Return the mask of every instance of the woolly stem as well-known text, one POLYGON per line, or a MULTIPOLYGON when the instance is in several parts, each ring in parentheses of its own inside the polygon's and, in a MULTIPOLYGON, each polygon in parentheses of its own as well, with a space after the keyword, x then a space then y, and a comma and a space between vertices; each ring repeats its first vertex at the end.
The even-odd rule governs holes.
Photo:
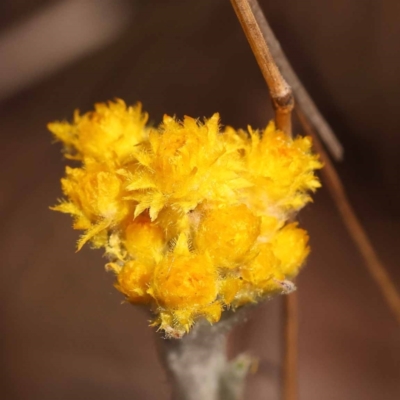
POLYGON ((227 316, 213 326, 205 321, 198 321, 190 332, 181 339, 171 339, 157 340, 160 356, 170 378, 172 386, 172 400, 240 400, 243 390, 245 377, 251 362, 250 358, 239 357, 240 361, 228 362, 226 352, 227 336, 234 325, 242 320, 246 311, 241 310, 235 313, 226 312, 227 316))

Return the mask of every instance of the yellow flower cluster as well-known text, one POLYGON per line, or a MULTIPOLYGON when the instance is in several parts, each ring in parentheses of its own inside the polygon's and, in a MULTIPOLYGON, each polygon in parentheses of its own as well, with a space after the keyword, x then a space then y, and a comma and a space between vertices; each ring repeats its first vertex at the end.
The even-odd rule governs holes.
POLYGON ((200 317, 217 323, 223 310, 254 302, 276 293, 286 293, 295 287, 289 280, 297 275, 309 251, 307 233, 288 220, 310 200, 309 193, 321 185, 313 172, 322 166, 317 157, 311 153, 311 138, 301 137, 292 140, 276 129, 272 121, 264 131, 236 131, 230 127, 220 128, 218 113, 203 122, 186 116, 182 122, 165 115, 160 126, 153 128, 146 126, 148 115, 142 112, 140 104, 128 108, 121 99, 107 104, 97 104, 94 111, 83 115, 75 113, 73 123, 55 122, 47 125, 55 137, 64 143, 66 157, 81 162, 78 168, 66 167, 66 177, 61 180, 65 199, 52 209, 73 215, 75 228, 85 231, 78 243, 78 250, 88 241, 96 248, 104 248, 109 261, 107 267, 116 273, 116 286, 131 303, 148 304, 156 316, 154 322, 170 336, 181 337, 200 317))

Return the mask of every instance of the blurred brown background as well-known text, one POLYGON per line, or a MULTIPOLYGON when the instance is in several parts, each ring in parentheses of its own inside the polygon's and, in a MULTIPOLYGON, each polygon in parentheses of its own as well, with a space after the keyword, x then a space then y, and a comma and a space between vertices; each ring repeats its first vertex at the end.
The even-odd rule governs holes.
MULTIPOLYGON (((224 125, 263 127, 272 116, 267 90, 228 0, 58 0, 1 0, 0 5, 0 178, 1 242, 2 263, 0 284, 1 342, 1 398, 12 400, 123 399, 169 399, 169 388, 153 347, 154 335, 143 312, 128 305, 121 305, 122 298, 112 287, 112 276, 104 272, 101 253, 85 249, 77 254, 73 251, 78 234, 72 230, 70 218, 47 210, 61 194, 59 184, 65 165, 58 145, 54 145, 45 125, 48 121, 71 118, 74 109, 89 110, 95 102, 120 97, 131 103, 141 100, 155 123, 165 114, 208 116, 219 110, 224 125)), ((345 161, 337 166, 357 212, 400 288, 399 250, 400 90, 400 2, 396 0, 302 0, 262 0, 261 4, 291 62, 345 147, 345 161)), ((400 398, 400 330, 367 271, 325 188, 316 195, 315 203, 301 212, 300 221, 310 232, 313 252, 299 280, 300 312, 300 398, 310 400, 385 400, 400 398)), ((246 400, 278 399, 281 357, 281 300, 277 299, 260 306, 247 323, 236 330, 232 338, 233 353, 247 350, 261 358, 259 371, 249 379, 246 400)))

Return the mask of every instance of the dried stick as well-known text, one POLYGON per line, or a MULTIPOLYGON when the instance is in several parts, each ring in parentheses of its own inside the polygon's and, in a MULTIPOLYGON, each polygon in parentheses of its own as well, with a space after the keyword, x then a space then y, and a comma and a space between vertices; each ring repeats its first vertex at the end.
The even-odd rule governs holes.
MULTIPOLYGON (((230 0, 244 31, 253 52, 269 89, 275 112, 275 121, 278 128, 285 132, 288 136, 292 135, 291 115, 294 105, 294 100, 291 88, 284 79, 275 62, 274 57, 260 28, 259 20, 260 16, 264 18, 257 1, 247 0, 230 0), (253 13, 254 8, 259 10, 257 18, 253 13)), ((284 396, 285 400, 297 400, 297 390, 298 371, 297 366, 297 328, 298 324, 297 307, 297 295, 293 294, 285 298, 285 346, 284 375, 284 396)))
POLYGON ((379 258, 361 223, 357 217, 353 208, 348 198, 343 185, 333 165, 323 147, 315 131, 304 114, 300 109, 296 109, 297 114, 302 125, 307 134, 313 137, 315 147, 325 165, 322 170, 322 174, 325 179, 328 188, 342 217, 343 221, 360 252, 373 279, 378 286, 382 293, 387 305, 392 311, 398 322, 400 323, 400 295, 381 260, 379 258))
POLYGON ((298 368, 298 296, 297 291, 285 296, 285 342, 286 344, 284 358, 284 376, 283 399, 288 400, 296 400, 298 397, 298 378, 297 374, 298 368))
POLYGON ((334 133, 332 129, 319 111, 317 107, 298 77, 290 64, 272 30, 257 0, 248 0, 254 15, 254 17, 266 43, 267 43, 271 54, 276 63, 280 68, 285 78, 292 88, 296 102, 296 108, 300 108, 323 141, 336 161, 343 159, 343 148, 334 133))
MULTIPOLYGON (((319 140, 318 133, 336 159, 342 159, 343 150, 329 126, 323 118, 291 67, 272 31, 257 1, 249 0, 253 13, 252 16, 256 22, 258 37, 261 31, 265 42, 269 44, 269 54, 273 56, 291 85, 295 94, 297 103, 296 111, 306 132, 313 136, 315 146, 325 164, 322 173, 333 198, 342 216, 343 220, 365 261, 367 267, 372 277, 380 289, 388 306, 392 311, 400 324, 400 295, 393 283, 385 267, 379 258, 374 248, 347 197, 345 190, 333 165, 319 140)), ((286 394, 291 392, 288 388, 291 384, 286 380, 287 387, 286 394)), ((287 298, 287 310, 290 310, 290 302, 287 298)), ((263 68, 259 61, 260 68, 263 68)), ((287 324, 291 323, 287 319, 287 324)))
POLYGON ((275 111, 275 121, 278 128, 290 136, 291 136, 291 115, 294 105, 294 101, 291 88, 287 83, 280 72, 276 64, 269 48, 264 38, 259 25, 250 6, 250 1, 246 0, 231 0, 232 5, 240 22, 269 89, 275 111))

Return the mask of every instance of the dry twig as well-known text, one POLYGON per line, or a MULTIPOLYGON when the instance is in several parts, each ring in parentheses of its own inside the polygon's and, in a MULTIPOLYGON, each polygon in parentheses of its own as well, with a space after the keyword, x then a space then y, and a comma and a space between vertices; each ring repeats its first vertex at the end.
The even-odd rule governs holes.
POLYGON ((317 107, 298 77, 295 72, 284 53, 269 24, 257 0, 248 0, 258 27, 262 34, 264 40, 268 45, 271 54, 276 63, 282 71, 285 78, 291 87, 295 97, 296 103, 296 108, 300 108, 325 144, 334 158, 339 161, 343 158, 343 148, 334 133, 332 129, 319 111, 317 107))
POLYGON ((294 105, 294 101, 291 88, 287 83, 280 72, 276 64, 266 41, 265 41, 259 25, 247 0, 231 0, 233 7, 240 22, 269 89, 275 111, 275 120, 277 127, 290 136, 291 136, 291 115, 294 105))
POLYGON ((283 389, 283 398, 286 400, 296 400, 298 397, 298 379, 297 375, 298 365, 298 296, 297 292, 294 292, 289 295, 285 296, 285 339, 284 370, 285 383, 283 389))
MULTIPOLYGON (((370 274, 380 289, 389 307, 400 323, 400 296, 384 265, 383 265, 348 199, 338 174, 319 140, 320 136, 336 159, 342 159, 343 150, 331 129, 320 113, 298 78, 284 54, 269 25, 259 5, 257 0, 231 0, 265 79, 268 85, 275 108, 277 125, 288 134, 291 134, 290 112, 293 107, 293 99, 290 100, 290 107, 280 110, 279 106, 285 103, 276 99, 283 99, 287 96, 292 96, 286 82, 282 77, 274 61, 278 64, 286 78, 291 85, 296 99, 296 110, 305 131, 313 137, 315 146, 325 164, 322 174, 345 224, 363 257, 370 274)), ((286 310, 286 328, 285 380, 284 395, 286 400, 293 400, 297 398, 297 301, 295 297, 287 297, 285 306, 286 310)))
MULTIPOLYGON (((285 132, 288 136, 292 135, 291 113, 294 106, 294 101, 292 90, 285 80, 276 64, 273 56, 267 42, 264 37, 258 21, 253 12, 254 5, 258 7, 257 1, 239 0, 231 0, 231 2, 251 47, 269 89, 275 112, 275 121, 278 128, 285 132)), ((298 396, 297 391, 298 370, 297 365, 297 328, 298 324, 297 301, 297 294, 293 294, 285 297, 285 344, 284 379, 284 396, 285 400, 296 400, 298 396)), ((263 16, 261 9, 259 15, 263 16)))
POLYGON ((315 131, 304 114, 300 109, 296 109, 297 114, 302 125, 306 133, 313 137, 315 147, 325 165, 322 170, 322 174, 327 186, 342 217, 344 223, 360 252, 373 279, 381 291, 388 306, 392 311, 398 322, 400 323, 400 295, 381 260, 379 258, 373 246, 355 212, 348 198, 343 185, 338 174, 323 147, 315 131))
POLYGON ((368 269, 383 295, 388 306, 394 314, 396 318, 400 323, 400 295, 373 246, 349 201, 338 174, 320 142, 318 135, 329 145, 333 154, 342 152, 332 140, 336 136, 325 135, 330 129, 300 82, 283 52, 259 5, 257 0, 249 0, 257 25, 261 31, 265 42, 269 44, 271 53, 284 74, 293 87, 294 94, 296 99, 296 112, 306 132, 314 137, 314 144, 325 165, 322 172, 332 196, 345 224, 363 257, 368 269))

